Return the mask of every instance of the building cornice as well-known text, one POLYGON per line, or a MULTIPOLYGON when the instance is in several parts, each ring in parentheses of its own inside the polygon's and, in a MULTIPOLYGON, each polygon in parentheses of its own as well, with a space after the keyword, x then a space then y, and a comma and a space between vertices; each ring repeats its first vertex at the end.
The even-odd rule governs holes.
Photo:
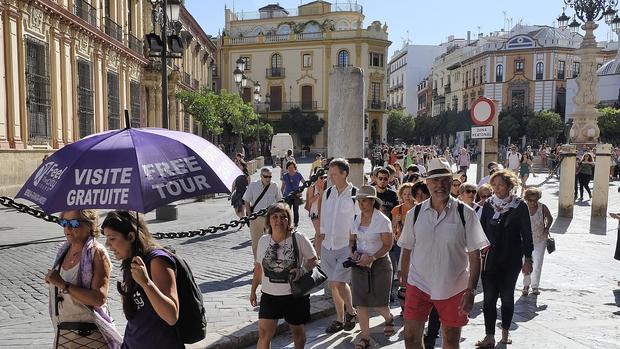
POLYGON ((215 53, 217 49, 209 37, 188 10, 182 5, 180 15, 181 22, 187 26, 192 32, 198 35, 197 39, 198 38, 202 46, 208 46, 210 52, 215 53))

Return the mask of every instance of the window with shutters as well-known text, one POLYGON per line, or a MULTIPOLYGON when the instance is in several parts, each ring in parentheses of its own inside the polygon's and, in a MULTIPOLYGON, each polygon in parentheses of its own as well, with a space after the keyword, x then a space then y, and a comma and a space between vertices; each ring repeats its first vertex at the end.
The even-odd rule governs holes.
POLYGON ((107 72, 107 86, 108 108, 108 129, 119 129, 121 125, 120 124, 120 106, 119 87, 119 83, 118 74, 111 72, 107 72))
POLYGON ((130 118, 131 116, 130 123, 132 128, 137 128, 141 127, 141 123, 140 118, 141 114, 140 91, 140 84, 135 81, 130 81, 130 103, 131 113, 130 118))
POLYGON ((78 87, 78 129, 80 138, 86 137, 94 132, 94 117, 93 94, 92 84, 91 65, 89 61, 82 59, 77 59, 78 87))
POLYGON ((28 112, 28 122, 29 144, 34 145, 48 144, 51 140, 51 108, 49 67, 48 48, 48 44, 40 40, 26 36, 26 79, 27 97, 26 101, 28 112))

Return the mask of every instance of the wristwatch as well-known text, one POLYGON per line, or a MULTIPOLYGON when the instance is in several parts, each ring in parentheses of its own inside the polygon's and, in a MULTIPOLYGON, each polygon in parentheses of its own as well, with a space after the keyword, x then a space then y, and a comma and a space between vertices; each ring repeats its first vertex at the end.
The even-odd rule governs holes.
POLYGON ((62 290, 64 294, 68 294, 69 292, 69 288, 71 287, 71 283, 67 282, 65 282, 64 285, 63 290, 62 290))

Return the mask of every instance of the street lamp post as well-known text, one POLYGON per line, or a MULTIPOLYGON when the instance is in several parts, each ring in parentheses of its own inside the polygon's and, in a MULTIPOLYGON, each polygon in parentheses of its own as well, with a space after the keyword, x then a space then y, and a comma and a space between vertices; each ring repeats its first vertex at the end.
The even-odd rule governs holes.
POLYGON ((162 128, 168 128, 168 85, 167 58, 181 58, 183 53, 183 45, 178 35, 179 27, 179 17, 181 4, 181 0, 150 0, 152 7, 152 15, 153 31, 158 23, 160 28, 161 37, 154 33, 146 34, 147 43, 149 47, 149 57, 161 57, 162 91, 162 128), (171 52, 167 49, 170 43, 171 52))
MULTIPOLYGON (((247 84, 247 78, 244 73, 246 66, 245 60, 240 57, 236 61, 236 67, 233 73, 233 77, 238 89, 239 96, 243 101, 243 91, 247 84)), ((243 139, 240 133, 239 138, 241 148, 243 149, 243 139)))
POLYGON ((260 156, 262 152, 261 152, 260 131, 260 114, 258 113, 259 109, 260 98, 261 86, 259 82, 258 81, 254 83, 254 100, 256 104, 256 109, 259 116, 257 122, 257 150, 258 156, 260 156))

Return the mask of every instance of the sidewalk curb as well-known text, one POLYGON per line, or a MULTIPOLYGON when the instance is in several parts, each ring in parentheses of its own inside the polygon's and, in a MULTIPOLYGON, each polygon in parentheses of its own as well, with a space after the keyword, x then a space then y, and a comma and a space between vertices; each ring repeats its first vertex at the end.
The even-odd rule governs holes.
MULTIPOLYGON (((212 349, 231 349, 244 348, 248 346, 256 344, 258 340, 258 322, 256 321, 250 325, 231 331, 227 334, 223 334, 216 333, 208 334, 206 339, 198 343, 191 345, 190 348, 199 349, 197 348, 212 349)), ((330 297, 323 295, 311 296, 311 322, 330 316, 336 313, 330 297)), ((288 330, 288 326, 284 321, 277 326, 275 336, 282 334, 288 330)))

